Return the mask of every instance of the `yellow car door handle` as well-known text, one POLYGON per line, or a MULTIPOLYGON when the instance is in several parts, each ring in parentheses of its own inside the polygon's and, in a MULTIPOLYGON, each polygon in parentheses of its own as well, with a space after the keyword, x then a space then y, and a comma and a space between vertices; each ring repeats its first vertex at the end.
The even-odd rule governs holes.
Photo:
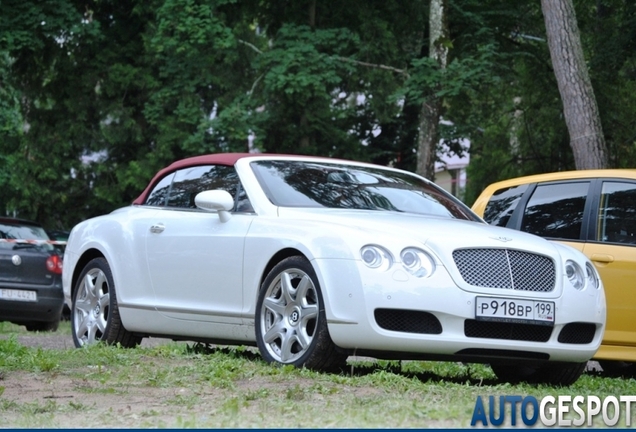
POLYGON ((612 255, 602 254, 594 254, 591 256, 591 260, 596 262, 605 263, 610 263, 614 261, 614 257, 612 255))

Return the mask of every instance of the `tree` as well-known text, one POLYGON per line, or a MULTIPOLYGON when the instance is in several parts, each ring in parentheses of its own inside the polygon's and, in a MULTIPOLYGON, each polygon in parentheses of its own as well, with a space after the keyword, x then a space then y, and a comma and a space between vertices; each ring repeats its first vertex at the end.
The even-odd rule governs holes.
MULTIPOLYGON (((179 158, 208 152, 252 150, 303 153, 365 160, 416 172, 420 143, 426 142, 431 156, 425 164, 431 171, 437 143, 442 140, 460 153, 459 138, 471 139, 471 159, 468 201, 489 182, 517 175, 574 168, 575 163, 565 122, 556 121, 564 110, 544 34, 546 28, 539 2, 496 0, 399 0, 271 2, 256 0, 109 0, 93 2, 74 0, 3 0, 0 21, 0 199, 3 210, 59 228, 70 228, 75 222, 130 203, 158 169, 179 158), (448 24, 447 34, 444 26, 424 31, 430 23, 448 24), (438 124, 441 112, 454 126, 438 124), (448 17, 440 22, 440 7, 448 17)), ((636 156, 633 133, 636 115, 636 25, 636 5, 618 0, 579 0, 582 49, 590 60, 590 78, 596 89, 612 165, 633 166, 636 156)))
POLYGON ((577 5, 577 20, 581 34, 581 41, 588 64, 590 76, 600 113, 610 166, 628 168, 634 166, 636 159, 635 131, 636 119, 634 115, 636 111, 636 77, 633 66, 636 60, 636 2, 585 0, 578 0, 577 5))
POLYGON ((554 120, 563 118, 563 107, 550 59, 550 54, 545 35, 545 25, 539 2, 511 2, 504 0, 462 0, 462 9, 451 8, 449 19, 454 56, 465 58, 481 46, 492 46, 493 60, 485 80, 454 99, 446 109, 445 117, 451 118, 471 140, 470 163, 467 169, 468 183, 463 199, 470 204, 488 184, 498 180, 537 173, 575 169, 574 159, 565 122, 554 120))
POLYGON ((570 137, 570 145, 573 152, 576 169, 606 168, 608 164, 606 146, 597 105, 584 57, 574 8, 572 0, 542 0, 541 3, 552 62, 563 104, 563 110, 570 137))
MULTIPOLYGON (((416 172, 429 179, 434 180, 434 165, 437 153, 438 133, 438 127, 440 120, 441 100, 437 95, 433 94, 421 103, 419 121, 419 131, 416 145, 418 158, 416 172)), ((447 10, 446 0, 430 0, 429 13, 429 56, 440 70, 445 71, 447 64, 449 47, 448 28, 446 20, 447 10)), ((432 88, 433 92, 439 91, 439 88, 432 88)))
POLYGON ((11 110, 0 109, 4 126, 0 128, 0 201, 3 213, 36 219, 44 223, 50 228, 64 228, 64 207, 84 207, 74 199, 82 195, 82 188, 71 175, 73 169, 79 175, 80 157, 70 157, 83 147, 71 131, 83 120, 79 110, 74 112, 65 109, 64 97, 80 87, 80 80, 73 80, 69 87, 57 79, 62 77, 62 81, 73 79, 63 70, 67 66, 73 67, 73 51, 75 41, 91 33, 92 27, 81 23, 82 16, 69 1, 3 1, 0 17, 0 62, 3 107, 11 106, 11 110))

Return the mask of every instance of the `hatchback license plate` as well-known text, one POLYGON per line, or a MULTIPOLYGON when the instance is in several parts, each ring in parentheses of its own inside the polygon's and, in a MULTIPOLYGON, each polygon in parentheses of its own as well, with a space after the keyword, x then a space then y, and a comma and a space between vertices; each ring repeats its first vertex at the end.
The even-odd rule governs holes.
POLYGON ((33 302, 37 301, 37 293, 34 291, 21 290, 7 289, 0 289, 0 299, 6 300, 17 301, 33 302))
POLYGON ((476 297, 476 319, 480 320, 529 323, 553 325, 555 320, 555 307, 554 302, 500 298, 484 297, 476 297))

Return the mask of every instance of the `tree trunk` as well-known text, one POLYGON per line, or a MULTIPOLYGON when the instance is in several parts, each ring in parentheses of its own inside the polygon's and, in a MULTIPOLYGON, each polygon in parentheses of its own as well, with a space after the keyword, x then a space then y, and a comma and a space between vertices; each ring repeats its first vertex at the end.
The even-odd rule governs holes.
MULTIPOLYGON (((438 138, 438 130, 441 108, 441 100, 434 95, 424 101, 421 106, 418 125, 419 129, 417 140, 417 161, 416 172, 427 179, 434 180, 434 167, 438 138)), ((429 56, 436 61, 440 69, 445 69, 448 55, 448 48, 445 42, 448 37, 448 29, 446 19, 446 0, 431 0, 429 15, 429 56)))
MULTIPOLYGON (((313 141, 309 131, 308 116, 307 111, 303 110, 300 120, 300 131, 301 135, 299 145, 300 153, 305 154, 310 153, 315 150, 313 147, 310 149, 311 142, 313 141)), ((309 15, 309 24, 311 29, 315 31, 316 21, 316 0, 311 0, 309 6, 308 17, 309 15)))
POLYGON ((311 2, 310 0, 309 11, 309 21, 310 27, 313 31, 314 30, 316 25, 316 0, 312 0, 311 2))
POLYGON ((564 114, 570 137, 570 145, 573 151, 576 169, 585 169, 604 168, 608 167, 606 143, 604 137, 597 105, 584 57, 574 8, 572 0, 541 0, 551 58, 564 109, 564 114))
POLYGON ((432 181, 433 181, 435 176, 434 167, 436 155, 438 129, 438 125, 440 116, 439 107, 439 102, 436 98, 428 103, 426 101, 422 104, 419 116, 417 144, 417 160, 416 173, 432 181))

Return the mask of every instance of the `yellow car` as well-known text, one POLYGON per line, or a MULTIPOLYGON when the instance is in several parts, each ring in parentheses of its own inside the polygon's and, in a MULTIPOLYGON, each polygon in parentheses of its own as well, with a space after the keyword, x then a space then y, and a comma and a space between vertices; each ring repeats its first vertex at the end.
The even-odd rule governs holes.
POLYGON ((485 189, 475 202, 472 209, 490 224, 528 232, 572 246, 581 251, 593 261, 604 283, 607 305, 607 324, 602 344, 595 357, 605 370, 610 370, 636 362, 636 169, 615 169, 611 170, 586 170, 543 174, 512 179, 492 184, 485 189))

